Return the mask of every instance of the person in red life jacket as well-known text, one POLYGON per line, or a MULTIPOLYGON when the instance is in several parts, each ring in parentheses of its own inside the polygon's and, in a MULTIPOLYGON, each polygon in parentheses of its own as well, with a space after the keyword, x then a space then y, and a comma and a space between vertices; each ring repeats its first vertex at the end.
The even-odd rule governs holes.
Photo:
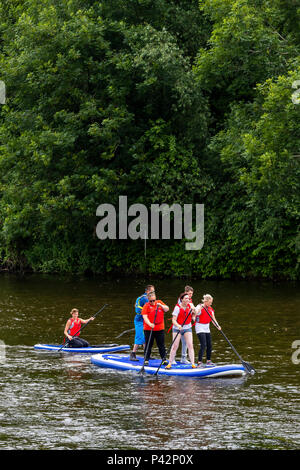
POLYGON ((164 329, 165 328, 164 321, 164 314, 169 311, 169 307, 165 303, 160 300, 156 300, 156 296, 155 292, 149 292, 148 295, 148 303, 145 304, 142 310, 142 314, 144 323, 145 347, 145 351, 144 364, 148 366, 154 339, 155 339, 161 357, 164 361, 166 354, 164 329))
MULTIPOLYGON (((190 363, 187 358, 187 347, 185 339, 185 335, 180 335, 181 337, 182 352, 181 353, 181 360, 180 362, 184 364, 190 364, 190 363)), ((190 286, 185 286, 184 292, 188 294, 190 302, 189 302, 191 307, 194 308, 193 301, 192 303, 192 298, 194 291, 192 287, 190 286)), ((181 302, 179 298, 177 303, 180 305, 181 302)), ((176 361, 174 357, 174 364, 176 364, 176 361)), ((173 327, 174 329, 174 324, 173 327)))
POLYGON ((94 320, 94 316, 89 318, 90 319, 84 320, 78 317, 79 315, 78 309, 73 308, 70 313, 72 317, 67 321, 64 331, 64 334, 68 341, 68 347, 75 348, 85 347, 89 347, 89 343, 85 340, 79 337, 80 333, 79 331, 82 325, 87 323, 92 320, 94 320))
POLYGON ((196 368, 194 361, 193 335, 192 332, 192 320, 194 320, 194 313, 195 309, 191 303, 189 295, 185 292, 180 295, 180 305, 178 302, 175 307, 172 314, 173 330, 173 340, 174 342, 170 352, 169 363, 166 367, 166 369, 170 369, 172 366, 179 345, 181 340, 181 335, 184 335, 186 344, 188 349, 189 356, 191 363, 191 367, 196 368))
POLYGON ((200 347, 198 355, 198 367, 203 367, 202 359, 206 349, 206 352, 207 366, 214 366, 211 360, 212 346, 211 336, 210 329, 210 322, 212 322, 217 329, 222 330, 216 319, 214 311, 211 306, 213 302, 213 298, 210 294, 205 294, 202 300, 202 304, 197 305, 195 310, 196 316, 195 330, 200 343, 200 347))
POLYGON ((147 295, 151 292, 155 292, 155 287, 152 285, 147 285, 144 294, 140 296, 136 299, 135 306, 135 316, 134 320, 135 332, 134 346, 130 355, 130 361, 139 361, 136 357, 136 352, 141 344, 145 350, 145 341, 143 324, 142 309, 144 305, 149 301, 147 295))

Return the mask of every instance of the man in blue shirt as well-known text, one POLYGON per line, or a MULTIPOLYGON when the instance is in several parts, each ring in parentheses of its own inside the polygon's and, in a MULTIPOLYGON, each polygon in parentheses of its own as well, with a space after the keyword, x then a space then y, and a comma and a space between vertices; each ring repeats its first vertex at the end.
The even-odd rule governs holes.
POLYGON ((143 346, 143 348, 145 344, 145 340, 143 326, 143 318, 141 313, 144 305, 149 301, 147 295, 152 292, 155 292, 155 289, 153 285, 147 285, 145 289, 145 293, 137 298, 135 305, 135 316, 134 320, 135 330, 135 337, 133 349, 130 355, 130 361, 139 361, 136 357, 136 352, 139 346, 143 346))

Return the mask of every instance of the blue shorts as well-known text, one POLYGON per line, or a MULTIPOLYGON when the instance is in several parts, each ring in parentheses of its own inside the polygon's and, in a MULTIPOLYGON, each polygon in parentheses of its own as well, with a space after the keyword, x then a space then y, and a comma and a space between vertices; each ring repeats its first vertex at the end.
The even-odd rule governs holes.
POLYGON ((179 330, 175 328, 173 328, 173 332, 176 333, 180 332, 181 335, 183 335, 187 332, 192 332, 192 328, 185 329, 179 330))
POLYGON ((134 344, 141 345, 145 344, 144 330, 143 327, 143 319, 141 315, 139 314, 137 315, 136 315, 134 320, 135 330, 135 337, 134 344))

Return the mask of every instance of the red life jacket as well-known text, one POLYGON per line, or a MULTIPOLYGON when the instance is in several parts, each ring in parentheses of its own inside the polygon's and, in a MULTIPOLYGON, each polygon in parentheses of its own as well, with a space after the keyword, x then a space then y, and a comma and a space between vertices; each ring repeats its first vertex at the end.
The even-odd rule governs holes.
POLYGON ((189 303, 185 310, 181 305, 177 304, 177 305, 179 309, 179 313, 177 317, 177 322, 181 325, 188 325, 190 322, 191 324, 192 317, 190 312, 191 308, 190 304, 189 303), (188 315, 188 317, 186 316, 188 315), (186 318, 187 317, 187 320, 186 318))
POLYGON ((71 320, 71 324, 68 330, 68 334, 74 337, 75 336, 79 336, 80 334, 79 329, 80 331, 81 325, 81 321, 79 319, 75 320, 74 321, 72 317, 71 320))
MULTIPOLYGON (((147 315, 148 318, 151 323, 154 323, 154 320, 156 311, 157 303, 161 303, 161 304, 165 305, 162 301, 158 300, 157 299, 153 305, 149 302, 145 304, 142 311, 142 315, 147 315)), ((164 329, 164 310, 160 307, 158 307, 155 322, 155 326, 152 331, 158 331, 164 329)), ((144 329, 147 330, 151 330, 151 327, 144 322, 144 329)))
POLYGON ((206 324, 211 322, 212 320, 212 318, 208 315, 207 310, 211 316, 214 314, 214 310, 210 307, 206 307, 206 310, 202 307, 201 311, 199 315, 197 315, 197 320, 196 318, 197 323, 199 323, 206 324))

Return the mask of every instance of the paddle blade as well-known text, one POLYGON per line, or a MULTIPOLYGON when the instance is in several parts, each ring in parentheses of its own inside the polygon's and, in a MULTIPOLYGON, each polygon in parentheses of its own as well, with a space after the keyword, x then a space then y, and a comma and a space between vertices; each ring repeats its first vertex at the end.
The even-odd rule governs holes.
POLYGON ((253 375, 257 372, 256 371, 248 362, 244 361, 242 361, 242 365, 243 365, 245 369, 248 374, 253 375))
POLYGON ((116 338, 116 339, 120 338, 124 333, 125 335, 125 332, 123 332, 114 338, 116 338))
POLYGON ((119 338, 125 334, 129 332, 131 332, 135 330, 135 328, 131 328, 133 329, 129 329, 122 332, 122 333, 115 337, 116 339, 119 338))

